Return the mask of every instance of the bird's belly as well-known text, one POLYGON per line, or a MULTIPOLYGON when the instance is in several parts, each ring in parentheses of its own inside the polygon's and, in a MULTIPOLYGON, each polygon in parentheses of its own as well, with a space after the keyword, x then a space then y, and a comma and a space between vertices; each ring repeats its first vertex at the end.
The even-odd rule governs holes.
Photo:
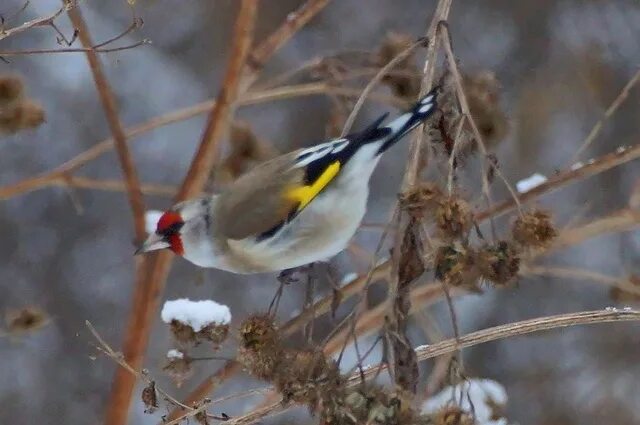
POLYGON ((319 261, 327 260, 344 250, 357 230, 365 213, 368 194, 368 187, 360 187, 353 190, 330 191, 320 195, 278 234, 271 239, 254 245, 250 248, 251 252, 244 253, 255 262, 257 271, 276 271, 293 268, 319 261))

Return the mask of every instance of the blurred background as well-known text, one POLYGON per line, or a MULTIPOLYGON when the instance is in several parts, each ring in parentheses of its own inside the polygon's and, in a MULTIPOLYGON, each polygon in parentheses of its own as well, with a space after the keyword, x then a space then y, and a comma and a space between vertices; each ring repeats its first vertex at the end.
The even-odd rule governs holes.
MULTIPOLYGON (((90 320, 106 340, 119 350, 130 309, 133 289, 133 225, 126 196, 122 191, 66 187, 59 184, 0 200, 0 312, 7 318, 0 342, 0 423, 88 425, 101 422, 116 363, 97 354, 83 321, 90 320), (27 307, 44 325, 23 331, 14 319, 27 307)), ((504 175, 513 183, 536 172, 548 176, 569 167, 583 140, 640 65, 640 2, 633 0, 482 1, 454 0, 449 22, 456 55, 465 74, 492 77, 505 133, 492 145, 504 175)), ((633 324, 609 324, 547 332, 486 344, 464 351, 465 374, 499 381, 508 392, 508 420, 525 425, 639 423, 640 328, 633 324)), ((128 127, 216 96, 224 70, 238 2, 230 0, 137 0, 134 13, 145 23, 113 44, 120 46, 148 39, 153 43, 100 56, 116 95, 122 123, 128 127)), ((26 96, 42 106, 46 120, 35 128, 0 135, 0 188, 50 170, 111 136, 83 53, 8 55, 0 63, 0 77, 17 74, 24 83, 26 96)), ((435 1, 407 0, 334 0, 273 57, 255 87, 316 58, 348 51, 347 69, 363 51, 378 54, 390 32, 422 37, 435 9, 435 1)), ((610 287, 582 279, 527 275, 510 289, 488 289, 481 295, 470 295, 455 300, 461 334, 532 317, 638 303, 632 296, 612 299, 610 287)), ((269 154, 311 144, 335 132, 336 102, 331 96, 315 95, 240 107, 237 114, 242 126, 269 154)), ((159 193, 144 196, 149 209, 169 208, 172 190, 182 181, 202 132, 203 114, 141 134, 131 146, 142 183, 160 185, 159 193)), ((278 285, 274 275, 238 276, 214 270, 203 271, 178 258, 173 268, 163 298, 210 298, 230 306, 234 325, 254 311, 265 310, 278 285)), ((558 228, 585 222, 626 207, 640 174, 637 160, 542 198, 537 204, 552 211, 558 228)), ((637 229, 595 238, 537 261, 535 265, 587 270, 622 279, 640 272, 640 234, 637 229)), ((640 89, 634 88, 591 146, 579 157, 583 161, 639 142, 640 89)), ((388 153, 373 176, 368 223, 385 223, 397 197, 408 153, 408 142, 388 153)), ((158 316, 144 366, 174 395, 184 395, 223 362, 197 362, 195 376, 178 388, 161 371, 172 338, 158 316)), ((83 1, 80 6, 95 41, 109 40, 132 24, 131 10, 125 1, 83 1)), ((52 0, 31 0, 26 7, 23 0, 2 0, 0 7, 5 29, 54 12, 61 4, 52 0)), ((0 40, 0 52, 34 49, 60 49, 53 28, 43 26, 0 40)), ((303 2, 293 0, 261 1, 255 41, 261 41, 303 2)), ((341 275, 364 272, 369 264, 363 254, 374 250, 381 232, 374 225, 356 236, 361 255, 342 254, 334 261, 341 275)), ((117 160, 112 150, 81 168, 75 175, 100 182, 122 179, 117 160)), ((304 287, 287 287, 279 310, 283 322, 302 307, 304 287)), ((478 198, 478 165, 471 159, 460 180, 470 199, 478 198)), ((264 384, 241 375, 218 390, 215 397, 264 384)), ((130 424, 157 424, 161 414, 145 415, 137 394, 131 412, 130 424)), ((438 304, 429 313, 446 337, 453 335, 446 306, 438 304)), ((393 105, 370 101, 358 117, 356 129, 393 105)), ((223 410, 231 416, 245 413, 258 398, 229 402, 223 410)), ((65 14, 54 22, 69 39, 73 30, 65 14)), ((217 175, 215 184, 222 184, 234 170, 228 161, 217 175)), ((507 199, 508 193, 502 184, 493 183, 493 199, 507 199)), ((421 71, 425 51, 419 51, 410 63, 421 71)), ((388 99, 397 94, 387 84, 376 92, 388 99)), ((343 83, 361 91, 367 78, 343 83)), ((411 337, 416 346, 427 341, 418 330, 411 337)), ((223 142, 223 158, 234 155, 229 143, 223 142)), ((509 218, 498 220, 499 230, 509 224, 509 218)), ((314 421, 301 412, 295 421, 314 421)), ((307 79, 326 78, 327 69, 307 79)), ((234 355, 228 346, 219 355, 234 355)))

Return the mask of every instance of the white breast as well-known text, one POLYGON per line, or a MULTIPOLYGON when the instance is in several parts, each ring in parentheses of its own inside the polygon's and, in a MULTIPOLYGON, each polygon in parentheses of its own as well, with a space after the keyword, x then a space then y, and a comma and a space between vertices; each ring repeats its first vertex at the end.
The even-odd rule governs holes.
POLYGON ((329 188, 315 199, 290 223, 271 239, 258 243, 252 237, 239 241, 229 241, 233 252, 251 259, 258 271, 272 271, 288 269, 331 258, 345 249, 358 228, 365 213, 368 194, 368 183, 346 184, 336 181, 334 186, 329 188))

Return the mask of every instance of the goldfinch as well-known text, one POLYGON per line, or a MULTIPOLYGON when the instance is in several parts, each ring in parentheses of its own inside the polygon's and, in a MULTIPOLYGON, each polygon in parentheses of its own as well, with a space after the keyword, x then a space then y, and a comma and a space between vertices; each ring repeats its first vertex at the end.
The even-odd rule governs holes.
POLYGON ((277 271, 291 269, 319 261, 325 261, 343 250, 357 230, 366 211, 370 177, 382 154, 409 132, 428 118, 436 110, 436 88, 405 113, 383 126, 383 122, 388 114, 383 115, 362 131, 310 147, 288 153, 261 164, 239 178, 221 193, 182 202, 162 214, 157 222, 156 229, 135 253, 142 253, 162 249, 169 249, 197 266, 215 268, 241 274, 277 271))

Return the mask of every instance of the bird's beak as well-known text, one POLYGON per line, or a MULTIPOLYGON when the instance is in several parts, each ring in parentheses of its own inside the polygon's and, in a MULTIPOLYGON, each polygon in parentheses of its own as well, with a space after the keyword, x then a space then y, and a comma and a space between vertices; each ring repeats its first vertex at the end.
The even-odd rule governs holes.
POLYGON ((152 233, 144 243, 135 251, 134 255, 137 255, 152 251, 169 248, 170 244, 164 240, 162 236, 155 234, 157 233, 152 233))

